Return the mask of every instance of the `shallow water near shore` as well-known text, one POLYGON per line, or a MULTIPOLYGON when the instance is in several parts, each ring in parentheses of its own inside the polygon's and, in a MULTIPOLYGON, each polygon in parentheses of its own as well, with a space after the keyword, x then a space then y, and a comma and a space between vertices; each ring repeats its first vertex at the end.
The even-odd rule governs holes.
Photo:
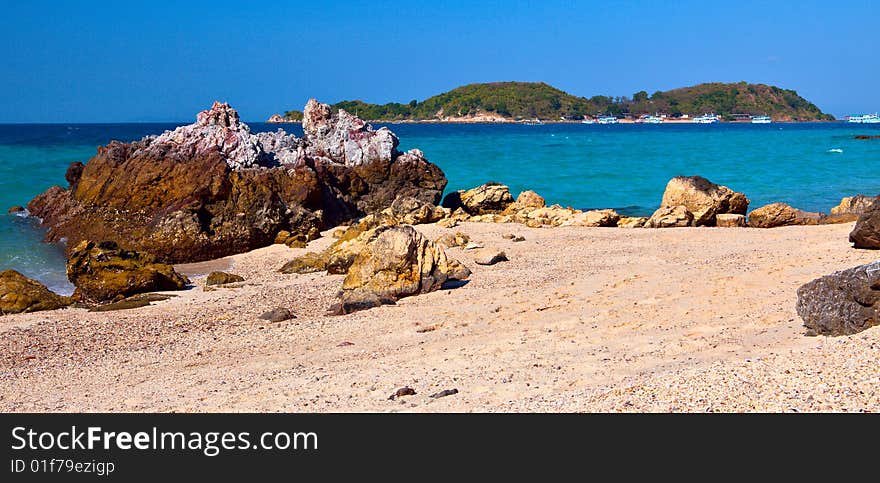
MULTIPOLYGON (((613 208, 628 215, 648 215, 658 207, 666 182, 675 175, 699 175, 747 194, 752 208, 780 200, 802 209, 827 212, 844 197, 860 193, 874 195, 880 191, 880 140, 854 140, 856 134, 880 135, 880 125, 857 125, 842 123, 767 124, 763 125, 739 124, 693 125, 607 125, 553 124, 535 125, 396 124, 387 126, 401 138, 401 149, 418 148, 443 169, 449 180, 447 191, 468 188, 490 180, 509 184, 513 193, 532 188, 551 202, 578 208, 613 208)), ((31 198, 54 184, 65 185, 64 174, 71 161, 87 161, 99 146, 113 140, 130 141, 187 123, 141 124, 0 125, 0 270, 14 268, 64 294, 73 291, 64 274, 64 256, 61 247, 40 242, 43 235, 35 220, 5 213, 9 206, 26 204, 31 198)), ((275 131, 280 125, 251 123, 252 131, 275 131)), ((298 124, 284 124, 279 127, 301 136, 302 130, 298 124)))

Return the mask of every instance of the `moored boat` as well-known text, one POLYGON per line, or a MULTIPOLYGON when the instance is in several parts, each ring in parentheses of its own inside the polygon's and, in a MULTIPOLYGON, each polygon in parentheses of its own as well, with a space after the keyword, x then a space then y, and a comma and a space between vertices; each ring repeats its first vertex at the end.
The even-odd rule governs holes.
POLYGON ((855 115, 849 115, 847 121, 850 123, 864 123, 871 124, 880 123, 880 117, 877 112, 873 114, 855 115))
POLYGON ((768 124, 772 122, 772 119, 768 116, 755 116, 751 118, 751 123, 754 124, 768 124))
POLYGON ((600 116, 597 120, 599 124, 616 124, 618 123, 618 119, 616 117, 612 116, 600 116))
POLYGON ((706 124, 717 123, 720 119, 713 113, 711 114, 705 114, 693 118, 693 123, 706 124))

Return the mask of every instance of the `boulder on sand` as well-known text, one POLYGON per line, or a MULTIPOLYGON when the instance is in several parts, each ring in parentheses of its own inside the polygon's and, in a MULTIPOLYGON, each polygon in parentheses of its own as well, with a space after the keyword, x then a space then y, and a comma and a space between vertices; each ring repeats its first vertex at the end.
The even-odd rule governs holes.
POLYGON ((849 240, 855 248, 859 248, 876 249, 880 248, 880 200, 873 203, 859 218, 849 236, 849 240))
POLYGON ((821 277, 802 286, 797 291, 796 311, 812 334, 825 335, 845 335, 857 333, 880 323, 880 262, 873 263, 852 268, 821 277))
POLYGON ((502 212, 514 202, 508 186, 493 182, 489 182, 475 188, 467 190, 449 193, 443 200, 442 206, 454 211, 460 207, 470 215, 475 215, 498 214, 502 212))
POLYGON ((145 292, 179 290, 185 289, 189 282, 186 277, 177 273, 171 265, 158 263, 152 255, 120 249, 115 242, 98 242, 82 241, 71 250, 67 264, 67 277, 76 287, 74 297, 93 302, 115 301, 136 294, 145 292))
POLYGON ((221 102, 198 114, 196 123, 130 143, 113 142, 101 148, 88 163, 71 166, 67 176, 70 188, 53 187, 30 202, 27 209, 48 228, 48 241, 69 240, 69 248, 84 240, 112 240, 129 249, 154 255, 161 263, 199 262, 271 245, 282 230, 303 238, 298 243, 316 237, 320 229, 388 208, 397 197, 411 197, 430 204, 438 203, 447 182, 440 168, 428 162, 420 151, 399 152, 397 137, 386 128, 376 130, 362 120, 341 110, 334 114, 328 105, 311 100, 305 108, 302 139, 280 130, 273 133, 252 133, 233 108, 221 102))
POLYGON ((206 279, 206 286, 217 285, 222 285, 243 282, 245 279, 241 276, 224 272, 218 271, 214 271, 209 274, 206 279))
POLYGON ((340 302, 330 309, 332 313, 343 314, 396 300, 403 297, 437 290, 450 278, 453 270, 460 271, 460 267, 455 265, 451 266, 443 250, 428 240, 410 226, 377 227, 378 233, 358 255, 349 269, 344 281, 340 297, 340 302))
POLYGON ((842 198, 841 203, 831 209, 830 214, 823 221, 823 223, 847 223, 857 221, 861 215, 868 211, 875 201, 877 201, 880 197, 872 197, 859 194, 855 196, 842 198))
POLYGON ((15 270, 0 271, 0 315, 27 312, 58 309, 69 305, 74 301, 69 297, 61 296, 52 292, 44 285, 23 275, 15 270))
POLYGON ((693 226, 693 214, 684 206, 672 206, 670 207, 662 207, 655 211, 649 219, 645 222, 644 227, 649 228, 660 228, 683 227, 693 226))
POLYGON ((824 219, 824 215, 820 213, 808 212, 794 208, 784 203, 778 202, 763 206, 752 211, 748 216, 748 224, 750 227, 763 228, 770 228, 783 226, 800 225, 815 225, 820 223, 824 219))
POLYGON ((716 226, 716 214, 746 214, 749 203, 748 198, 742 193, 736 192, 725 186, 718 185, 700 176, 678 176, 671 179, 668 183, 662 197, 661 207, 685 206, 693 216, 693 226, 716 226))

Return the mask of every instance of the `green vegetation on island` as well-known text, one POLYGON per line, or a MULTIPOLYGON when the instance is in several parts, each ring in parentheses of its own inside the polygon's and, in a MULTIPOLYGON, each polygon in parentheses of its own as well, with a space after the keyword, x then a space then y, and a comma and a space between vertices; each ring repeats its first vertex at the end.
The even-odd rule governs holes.
MULTIPOLYGON (((598 95, 590 98, 575 96, 544 83, 524 82, 492 82, 466 85, 421 101, 413 100, 408 103, 371 104, 358 100, 337 102, 331 106, 335 110, 343 109, 369 121, 433 121, 454 118, 470 118, 486 115, 515 120, 538 119, 542 120, 581 119, 587 116, 613 115, 620 117, 650 114, 666 114, 672 117, 713 113, 729 120, 736 114, 767 115, 776 120, 806 121, 833 120, 833 116, 827 114, 792 90, 762 84, 736 83, 707 83, 649 94, 645 91, 637 92, 630 97, 622 96, 615 97, 598 95)), ((295 121, 302 119, 301 111, 287 111, 284 116, 286 120, 295 121)))

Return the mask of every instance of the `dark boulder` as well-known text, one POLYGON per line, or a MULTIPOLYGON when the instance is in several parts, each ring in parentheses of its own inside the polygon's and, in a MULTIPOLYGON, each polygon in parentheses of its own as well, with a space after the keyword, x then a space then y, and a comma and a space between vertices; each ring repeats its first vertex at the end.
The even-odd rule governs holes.
POLYGON ((880 261, 830 274, 809 282, 798 289, 796 310, 811 334, 839 336, 857 333, 880 323, 880 270, 880 261))
POLYGON ((880 248, 880 198, 866 210, 859 217, 857 222, 849 236, 849 240, 855 248, 859 248, 876 249, 880 248))

